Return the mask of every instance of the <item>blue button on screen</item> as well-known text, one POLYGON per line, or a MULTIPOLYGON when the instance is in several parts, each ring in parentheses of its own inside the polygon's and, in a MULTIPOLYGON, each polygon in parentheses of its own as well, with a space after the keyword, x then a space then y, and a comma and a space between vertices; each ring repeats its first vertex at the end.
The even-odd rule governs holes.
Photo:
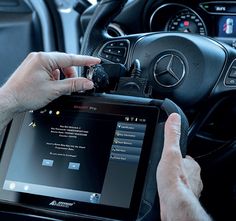
POLYGON ((53 166, 53 162, 55 162, 53 160, 45 159, 43 159, 42 164, 42 166, 46 166, 51 167, 53 166))
POLYGON ((80 166, 80 163, 70 162, 69 163, 68 169, 77 170, 79 170, 80 166))

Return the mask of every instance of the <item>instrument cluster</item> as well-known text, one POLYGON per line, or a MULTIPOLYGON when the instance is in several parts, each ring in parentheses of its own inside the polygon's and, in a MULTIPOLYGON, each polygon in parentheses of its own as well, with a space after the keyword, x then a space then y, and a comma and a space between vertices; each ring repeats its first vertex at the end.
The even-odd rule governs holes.
POLYGON ((178 32, 183 32, 209 36, 216 38, 230 44, 230 45, 235 46, 236 38, 236 2, 230 1, 213 1, 209 2, 205 2, 195 3, 186 2, 186 4, 173 2, 164 3, 160 4, 156 4, 155 8, 153 9, 150 17, 149 18, 149 30, 153 32, 159 31, 178 32))

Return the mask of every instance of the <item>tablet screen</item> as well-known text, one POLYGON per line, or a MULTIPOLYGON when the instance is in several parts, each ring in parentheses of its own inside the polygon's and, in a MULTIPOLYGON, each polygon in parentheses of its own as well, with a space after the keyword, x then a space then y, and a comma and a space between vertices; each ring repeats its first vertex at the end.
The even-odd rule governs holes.
POLYGON ((117 211, 127 211, 139 205, 132 205, 132 201, 137 197, 138 185, 142 183, 139 179, 144 179, 145 174, 137 176, 146 166, 139 162, 141 158, 147 159, 150 147, 150 140, 154 126, 152 122, 156 122, 158 111, 156 107, 147 107, 136 105, 124 105, 101 103, 89 103, 77 100, 73 102, 53 103, 37 111, 30 111, 22 115, 18 123, 18 128, 14 131, 15 141, 6 146, 2 159, 8 158, 8 165, 1 165, 1 170, 5 176, 1 178, 2 189, 0 195, 0 199, 21 203, 50 208, 70 210, 74 212, 78 209, 81 213, 84 207, 94 215, 99 215, 92 209, 97 207, 104 211, 107 206, 117 211), (43 198, 38 201, 48 203, 36 203, 34 197, 43 198), (31 201, 27 199, 27 195, 33 197, 31 201))

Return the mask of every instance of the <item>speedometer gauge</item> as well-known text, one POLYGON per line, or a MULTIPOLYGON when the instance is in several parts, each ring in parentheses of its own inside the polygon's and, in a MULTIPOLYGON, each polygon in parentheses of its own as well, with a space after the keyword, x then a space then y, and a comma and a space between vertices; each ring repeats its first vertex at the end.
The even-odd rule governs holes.
POLYGON ((205 25, 200 17, 196 14, 188 9, 185 9, 180 11, 171 19, 170 20, 167 25, 167 31, 176 31, 180 32, 193 33, 203 35, 207 35, 207 33, 205 25))

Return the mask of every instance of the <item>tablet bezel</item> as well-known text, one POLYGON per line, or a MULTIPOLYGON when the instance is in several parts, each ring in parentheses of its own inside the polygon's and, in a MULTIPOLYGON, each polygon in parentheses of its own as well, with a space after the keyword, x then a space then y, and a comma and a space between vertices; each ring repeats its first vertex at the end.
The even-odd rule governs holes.
POLYGON ((24 207, 56 212, 59 211, 73 215, 73 214, 97 217, 104 217, 112 219, 127 220, 133 220, 137 218, 141 200, 149 159, 155 127, 158 120, 160 109, 156 106, 145 104, 133 101, 132 103, 126 102, 122 103, 122 100, 116 99, 101 99, 91 98, 87 99, 86 97, 63 97, 50 104, 51 105, 63 107, 65 105, 73 105, 76 103, 83 103, 83 105, 91 105, 106 106, 108 110, 124 116, 133 115, 147 119, 147 126, 143 144, 142 152, 140 158, 131 201, 130 208, 124 208, 104 205, 73 201, 65 199, 43 196, 18 192, 8 191, 2 188, 4 183, 10 161, 19 131, 20 131, 22 122, 24 118, 25 113, 23 113, 14 118, 5 143, 2 148, 0 167, 0 201, 3 203, 19 205, 24 207), (61 208, 55 208, 49 205, 53 200, 72 203, 73 205, 68 208, 63 207, 61 208))

